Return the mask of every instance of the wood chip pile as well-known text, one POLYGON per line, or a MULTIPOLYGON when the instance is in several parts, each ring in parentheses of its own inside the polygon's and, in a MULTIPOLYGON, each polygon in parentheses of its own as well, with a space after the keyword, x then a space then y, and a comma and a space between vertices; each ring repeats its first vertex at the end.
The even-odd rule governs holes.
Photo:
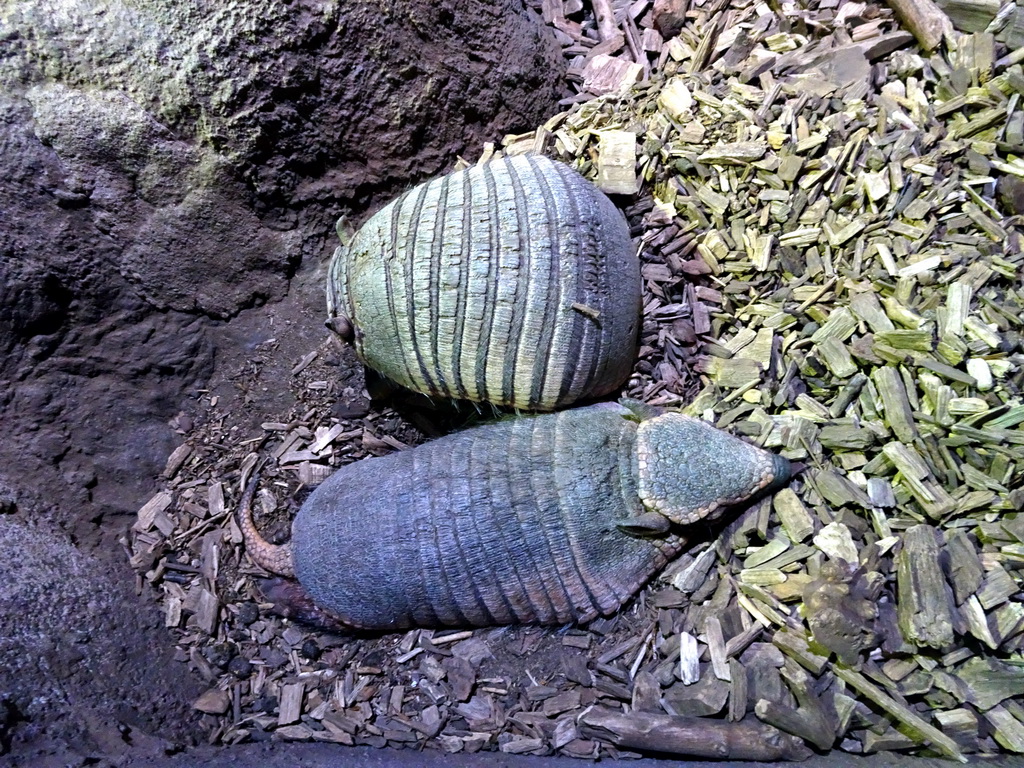
MULTIPOLYGON (((335 404, 359 399, 359 387, 337 381, 337 351, 327 343, 296 362, 292 386, 301 405, 253 435, 244 433, 244 418, 209 401, 168 463, 166 487, 144 507, 126 543, 134 568, 159 594, 182 657, 211 684, 199 702, 213 741, 284 738, 464 751, 488 750, 594 758, 652 750, 711 757, 793 759, 838 748, 855 754, 891 750, 956 756, 1024 750, 1024 343, 1021 217, 1024 206, 1024 78, 1020 8, 975 12, 925 54, 885 6, 841 1, 808 5, 746 2, 583 4, 544 0, 542 11, 565 39, 579 101, 532 134, 511 137, 483 154, 541 151, 571 163, 621 200, 640 244, 645 292, 643 347, 624 394, 698 415, 805 465, 790 487, 747 510, 688 552, 622 613, 581 628, 528 628, 355 637, 327 636, 274 616, 261 604, 230 513, 258 454, 274 459, 263 483, 261 525, 290 520, 300 494, 342 463, 416 442, 419 434, 387 407, 346 415, 335 404)), ((244 377, 258 392, 259 360, 244 377)), ((269 345, 259 355, 289 354, 269 345)))

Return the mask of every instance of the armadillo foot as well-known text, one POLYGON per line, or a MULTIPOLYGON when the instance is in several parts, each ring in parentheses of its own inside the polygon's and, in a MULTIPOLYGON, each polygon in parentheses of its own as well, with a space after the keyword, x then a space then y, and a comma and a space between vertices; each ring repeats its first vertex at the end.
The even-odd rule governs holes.
POLYGON ((322 630, 336 632, 340 631, 351 632, 354 628, 316 605, 311 597, 297 580, 286 578, 259 579, 259 587, 264 596, 274 604, 274 612, 284 617, 310 625, 322 630))

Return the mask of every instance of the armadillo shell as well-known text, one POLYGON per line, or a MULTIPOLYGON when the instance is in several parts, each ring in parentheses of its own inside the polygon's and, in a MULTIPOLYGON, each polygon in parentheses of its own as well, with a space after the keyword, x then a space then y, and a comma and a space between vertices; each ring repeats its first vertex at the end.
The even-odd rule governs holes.
POLYGON ((346 317, 352 323, 356 351, 367 365, 409 389, 433 395, 536 410, 550 410, 613 391, 627 378, 634 360, 641 305, 639 266, 623 215, 604 194, 569 167, 538 155, 508 157, 445 176, 415 187, 371 217, 346 247, 337 249, 331 262, 328 283, 328 315, 346 317))
POLYGON ((637 496, 635 455, 636 423, 623 418, 624 408, 600 405, 539 417, 504 421, 441 438, 411 450, 351 464, 338 470, 311 494, 293 522, 292 539, 296 576, 316 603, 351 625, 371 629, 585 621, 618 608, 679 550, 682 541, 672 534, 656 539, 635 538, 618 532, 616 525, 643 512, 637 496))

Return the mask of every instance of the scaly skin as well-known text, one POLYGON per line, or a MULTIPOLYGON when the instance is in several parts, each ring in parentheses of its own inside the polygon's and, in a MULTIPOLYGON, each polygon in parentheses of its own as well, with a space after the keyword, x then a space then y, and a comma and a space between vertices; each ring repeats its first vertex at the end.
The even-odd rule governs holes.
POLYGON ((477 166, 420 184, 379 211, 336 251, 329 268, 327 286, 328 327, 350 342, 365 365, 398 384, 426 395, 504 405, 532 411, 551 411, 616 390, 631 370, 641 315, 641 284, 638 261, 625 218, 604 193, 567 166, 539 155, 518 155, 477 166))

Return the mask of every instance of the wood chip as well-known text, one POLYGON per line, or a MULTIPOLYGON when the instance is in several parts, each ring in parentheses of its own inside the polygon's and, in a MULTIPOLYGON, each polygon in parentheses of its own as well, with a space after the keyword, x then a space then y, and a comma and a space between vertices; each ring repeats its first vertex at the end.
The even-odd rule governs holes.
POLYGON ((635 171, 636 159, 636 134, 630 131, 616 130, 605 130, 600 133, 597 164, 598 168, 597 184, 605 193, 631 195, 635 193, 637 184, 635 171))
POLYGON ((936 529, 928 525, 917 525, 907 530, 903 537, 903 548, 897 558, 898 572, 897 578, 899 623, 904 637, 911 642, 945 651, 953 643, 953 611, 939 562, 940 535, 936 529))
POLYGON ((811 753, 800 740, 780 733, 771 727, 747 722, 735 723, 636 712, 626 715, 601 707, 594 707, 581 718, 581 733, 628 748, 699 757, 739 760, 799 760, 808 758, 811 753))
POLYGON ((227 712, 230 706, 230 697, 226 691, 219 689, 212 689, 203 693, 193 704, 193 708, 203 713, 219 715, 227 712))
POLYGON ((277 724, 283 726, 298 722, 301 715, 305 687, 303 683, 289 683, 281 686, 279 709, 277 724))

